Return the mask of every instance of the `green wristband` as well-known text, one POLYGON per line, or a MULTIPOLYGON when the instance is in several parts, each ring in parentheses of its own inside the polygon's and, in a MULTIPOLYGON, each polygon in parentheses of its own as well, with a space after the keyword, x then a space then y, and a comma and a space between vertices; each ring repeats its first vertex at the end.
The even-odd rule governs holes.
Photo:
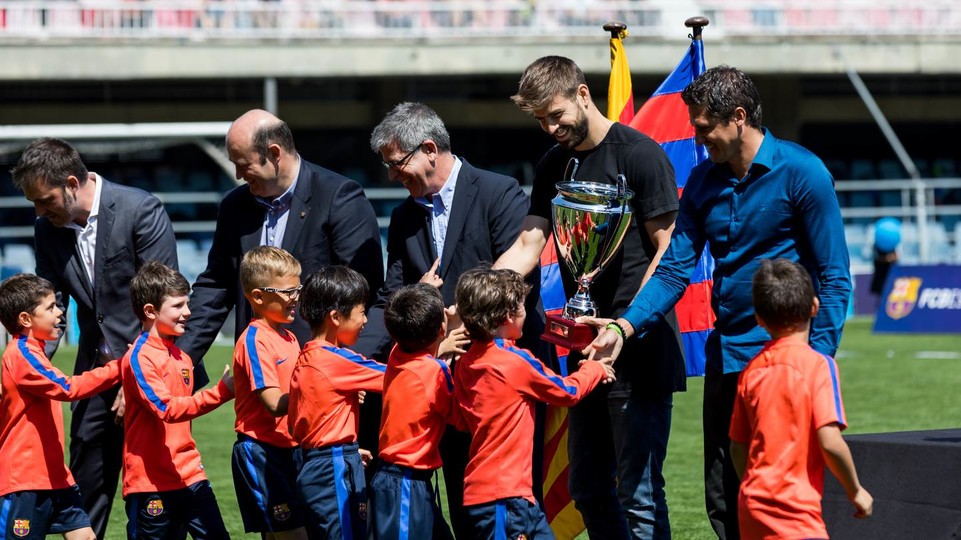
POLYGON ((612 321, 606 325, 605 329, 611 330, 617 333, 622 339, 626 339, 626 334, 623 328, 620 324, 615 321, 612 321))

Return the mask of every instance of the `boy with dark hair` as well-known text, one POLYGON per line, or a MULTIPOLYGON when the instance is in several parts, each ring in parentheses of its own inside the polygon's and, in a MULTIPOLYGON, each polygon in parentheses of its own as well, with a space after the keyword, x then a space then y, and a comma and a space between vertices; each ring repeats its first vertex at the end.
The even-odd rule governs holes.
POLYGON ((142 324, 143 331, 123 359, 121 365, 122 382, 127 401, 125 421, 123 491, 128 519, 127 534, 130 539, 172 538, 185 529, 196 539, 224 539, 229 537, 190 430, 190 420, 207 413, 233 398, 233 381, 227 365, 218 386, 191 394, 194 382, 193 361, 174 344, 175 339, 183 334, 190 312, 188 305, 189 284, 180 273, 159 262, 151 261, 142 266, 131 282, 130 287, 134 310, 142 324))
POLYGON ((355 344, 366 321, 365 306, 368 296, 368 284, 362 275, 346 266, 332 265, 321 269, 306 279, 300 301, 300 315, 310 325, 313 337, 305 345, 299 357, 290 382, 288 422, 291 434, 302 448, 304 463, 297 480, 298 488, 307 509, 308 527, 316 527, 328 538, 366 538, 367 498, 364 462, 370 459, 370 453, 360 450, 357 443, 359 392, 382 392, 385 366, 341 346, 355 344))
POLYGON ((465 479, 464 505, 478 538, 554 538, 545 517, 533 496, 531 477, 535 400, 558 406, 573 406, 599 384, 613 380, 614 372, 610 365, 592 361, 582 361, 578 370, 566 378, 559 377, 526 350, 515 347, 512 341, 520 337, 525 315, 524 299, 530 287, 515 271, 481 268, 464 273, 458 281, 456 296, 458 311, 473 341, 467 353, 459 359, 454 375, 454 390, 457 424, 468 429, 473 436, 465 479))
POLYGON ((435 357, 440 343, 446 337, 447 323, 442 296, 436 287, 422 282, 401 288, 389 298, 384 309, 385 326, 396 344, 390 354, 384 379, 383 411, 380 430, 379 461, 371 482, 370 532, 374 539, 402 539, 404 530, 408 538, 453 539, 452 535, 437 503, 437 493, 430 481, 442 464, 439 448, 451 410, 453 385, 450 369, 445 362, 435 357))
POLYGON ((239 437, 233 448, 232 467, 235 488, 246 533, 259 532, 266 539, 306 539, 303 508, 296 486, 299 463, 297 444, 290 436, 287 420, 289 384, 300 347, 295 335, 284 326, 293 322, 301 289, 300 279, 301 265, 290 253, 277 247, 259 246, 246 253, 240 265, 240 279, 244 294, 254 313, 254 319, 236 341, 233 359, 233 371, 235 375, 235 430, 239 437))
POLYGON ((856 509, 856 518, 871 516, 873 504, 872 496, 860 485, 849 449, 841 435, 846 423, 835 360, 816 351, 808 344, 811 321, 818 313, 819 305, 808 270, 788 259, 762 260, 753 278, 753 298, 757 322, 773 337, 740 375, 729 433, 732 461, 741 480, 738 502, 738 514, 741 537, 746 539, 784 537, 827 538, 821 507, 825 462, 840 482, 856 509))
POLYGON ((19 274, 0 282, 0 321, 12 337, 2 357, 2 394, 0 398, 0 460, 5 466, 0 467, 0 538, 24 537, 41 538, 49 534, 62 534, 67 540, 92 540, 96 538, 82 503, 80 490, 64 461, 63 413, 59 401, 74 401, 87 398, 117 384, 119 380, 119 362, 114 360, 101 367, 69 377, 53 366, 44 353, 44 341, 59 339, 61 331, 58 324, 63 313, 58 307, 52 283, 33 274, 19 274))

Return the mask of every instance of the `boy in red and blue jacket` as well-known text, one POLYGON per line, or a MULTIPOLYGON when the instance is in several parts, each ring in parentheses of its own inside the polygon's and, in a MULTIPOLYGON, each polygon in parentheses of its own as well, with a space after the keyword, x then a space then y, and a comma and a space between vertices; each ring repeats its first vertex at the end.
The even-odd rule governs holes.
POLYGON ((446 316, 442 297, 438 289, 423 282, 399 289, 388 300, 384 310, 385 326, 396 344, 389 356, 384 383, 383 411, 379 439, 379 459, 370 486, 370 533, 374 538, 385 539, 407 538, 453 539, 452 535, 437 503, 437 492, 431 481, 442 464, 439 447, 451 413, 453 385, 452 376, 447 363, 436 357, 439 345, 446 335, 446 316))
POLYGON ((239 436, 232 450, 232 470, 235 488, 245 531, 249 533, 260 533, 265 540, 306 540, 303 505, 296 486, 296 480, 300 467, 300 452, 288 429, 287 417, 290 379, 300 351, 298 340, 285 326, 294 320, 301 289, 300 277, 301 265, 290 253, 277 247, 259 246, 245 253, 240 265, 240 282, 255 317, 238 339, 234 349, 233 370, 235 377, 235 430, 239 436))
POLYGON ((300 301, 301 316, 312 328, 313 339, 305 344, 291 378, 288 408, 288 425, 294 440, 301 445, 304 462, 296 483, 307 510, 307 530, 316 537, 366 539, 367 496, 364 466, 371 454, 358 448, 359 392, 382 392, 386 365, 368 359, 345 347, 355 343, 366 321, 365 304, 368 297, 368 285, 363 276, 346 266, 335 265, 323 268, 305 279, 300 301))
POLYGON ((27 537, 42 537, 48 534, 61 534, 69 540, 92 540, 96 538, 82 503, 80 491, 64 459, 63 413, 59 402, 85 399, 119 383, 119 362, 114 360, 101 367, 73 376, 66 376, 49 361, 44 352, 44 341, 58 339, 61 332, 58 324, 63 313, 58 306, 52 283, 33 274, 18 274, 0 283, 0 321, 12 337, 2 357, 2 396, 0 400, 0 462, 7 465, 0 468, 0 514, 3 518, 0 538, 27 537))
POLYGON ((188 303, 189 284, 180 273, 156 261, 151 261, 142 266, 130 283, 130 291, 135 312, 142 323, 143 331, 121 362, 122 386, 127 401, 124 425, 123 470, 123 490, 128 520, 127 531, 129 539, 169 538, 184 526, 194 538, 225 539, 229 537, 191 432, 189 421, 213 410, 233 397, 233 381, 227 365, 222 378, 216 386, 191 395, 194 379, 192 359, 174 345, 174 339, 184 334, 186 321, 190 314, 188 303))
POLYGON ((521 336, 526 314, 524 300, 530 287, 515 271, 481 268, 464 273, 458 281, 456 295, 457 310, 473 342, 466 354, 460 357, 454 369, 454 395, 457 406, 454 418, 457 425, 470 431, 472 438, 469 461, 465 474, 464 503, 466 511, 478 538, 504 538, 553 539, 553 534, 533 495, 531 475, 534 438, 535 402, 540 401, 557 406, 572 406, 582 399, 600 383, 613 381, 614 373, 610 365, 588 360, 582 361, 579 370, 567 377, 558 376, 526 350, 517 348, 513 341, 521 336))

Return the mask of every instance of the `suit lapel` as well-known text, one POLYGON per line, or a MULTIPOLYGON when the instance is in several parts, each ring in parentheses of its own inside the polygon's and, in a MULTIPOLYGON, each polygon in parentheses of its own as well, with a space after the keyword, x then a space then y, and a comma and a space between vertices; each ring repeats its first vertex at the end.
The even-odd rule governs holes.
POLYGON ((291 201, 281 247, 289 252, 294 253, 304 224, 308 218, 311 208, 309 203, 312 195, 312 176, 310 171, 302 157, 297 181, 291 201))
MULTIPOLYGON (((102 182, 100 200, 97 218, 97 224, 96 241, 94 263, 94 274, 96 283, 96 277, 103 275, 104 255, 106 252, 108 239, 110 239, 115 217, 115 201, 113 195, 112 185, 101 177, 98 177, 98 181, 102 182)), ((97 286, 93 286, 93 294, 95 298, 97 286)), ((83 281, 86 283, 90 280, 84 279, 83 281)))
POLYGON ((411 212, 407 212, 409 218, 417 222, 416 233, 407 239, 407 253, 419 272, 423 273, 430 269, 437 257, 434 246, 429 215, 426 209, 409 197, 405 203, 409 206, 411 212))
POLYGON ((466 161, 461 159, 462 164, 458 177, 450 212, 447 231, 445 239, 444 252, 441 261, 441 277, 446 279, 451 260, 457 248, 478 189, 476 183, 477 178, 472 169, 466 161))
POLYGON ((76 300, 92 308, 94 307, 94 293, 85 269, 82 263, 77 245, 76 234, 74 230, 70 228, 65 227, 54 230, 57 236, 57 244, 61 253, 69 253, 65 270, 66 273, 73 273, 72 280, 70 276, 64 276, 65 282, 75 282, 80 285, 80 289, 73 292, 76 296, 84 295, 84 298, 76 298, 76 300))

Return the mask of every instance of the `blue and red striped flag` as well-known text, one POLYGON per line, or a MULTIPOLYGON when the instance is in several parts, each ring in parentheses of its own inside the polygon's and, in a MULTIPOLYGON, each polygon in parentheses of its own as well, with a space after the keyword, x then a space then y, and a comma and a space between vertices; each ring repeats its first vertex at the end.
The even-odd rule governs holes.
MULTIPOLYGON (((630 126, 645 133, 658 142, 668 155, 674 167, 680 198, 692 168, 708 157, 704 147, 695 143, 693 128, 690 124, 688 109, 681 98, 683 89, 706 70, 701 39, 697 36, 693 40, 687 52, 672 72, 649 99, 642 106, 630 122, 630 126)), ((714 261, 706 245, 687 289, 675 309, 685 349, 688 376, 704 376, 706 361, 704 347, 708 335, 714 325, 715 317, 711 304, 712 275, 714 268, 714 261)))

